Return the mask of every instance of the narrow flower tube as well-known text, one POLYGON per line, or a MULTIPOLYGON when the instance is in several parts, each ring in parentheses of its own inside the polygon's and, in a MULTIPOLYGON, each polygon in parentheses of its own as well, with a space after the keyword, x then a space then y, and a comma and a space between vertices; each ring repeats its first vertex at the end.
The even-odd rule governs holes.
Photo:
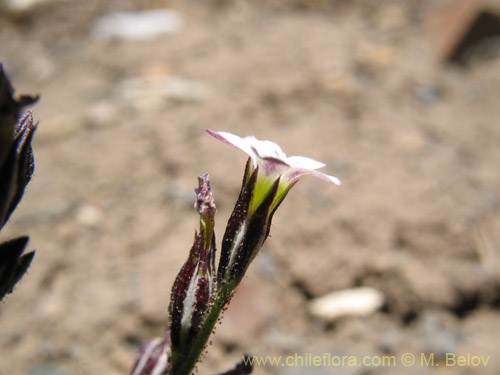
POLYGON ((213 293, 213 280, 211 271, 209 266, 208 255, 205 251, 204 246, 204 233, 202 232, 195 236, 195 241, 188 258, 178 275, 174 283, 172 291, 170 307, 170 322, 171 338, 173 349, 178 352, 182 352, 188 349, 191 342, 195 339, 213 293))
POLYGON ((229 221, 223 238, 221 250, 221 258, 218 269, 217 276, 219 285, 228 285, 228 289, 234 289, 242 279, 249 265, 256 255, 269 234, 273 215, 290 190, 299 180, 303 175, 311 175, 334 185, 342 185, 337 177, 318 172, 317 169, 322 168, 325 164, 306 157, 298 156, 287 157, 280 147, 275 142, 259 140, 253 136, 242 138, 231 133, 206 130, 210 135, 219 140, 248 154, 250 158, 247 163, 239 197, 229 221))
POLYGON ((246 271, 249 265, 256 255, 267 237, 269 233, 272 216, 271 207, 277 193, 279 185, 279 177, 274 183, 267 193, 260 198, 260 203, 251 213, 250 208, 251 201, 256 188, 258 173, 258 166, 249 176, 251 169, 248 161, 241 191, 234 209, 228 222, 221 246, 221 256, 219 264, 217 276, 219 285, 223 285, 227 284, 232 289, 240 282, 246 271))
POLYGON ((172 360, 173 372, 188 357, 192 346, 198 336, 215 295, 215 267, 214 262, 216 249, 215 244, 215 237, 213 232, 214 222, 214 217, 216 209, 211 192, 208 174, 199 178, 199 187, 194 191, 198 194, 195 206, 200 215, 200 232, 195 235, 194 243, 191 249, 187 260, 181 269, 173 285, 169 309, 170 321, 170 333, 172 348, 172 360))

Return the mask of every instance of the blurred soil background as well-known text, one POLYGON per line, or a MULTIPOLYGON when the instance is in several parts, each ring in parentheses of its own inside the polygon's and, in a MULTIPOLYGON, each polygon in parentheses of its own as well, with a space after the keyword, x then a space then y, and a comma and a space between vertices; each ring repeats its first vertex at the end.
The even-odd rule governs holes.
POLYGON ((193 206, 198 175, 209 171, 218 209, 216 231, 219 241, 238 193, 246 156, 214 140, 204 132, 208 128, 277 141, 288 155, 303 155, 328 163, 323 172, 341 177, 344 186, 334 187, 306 177, 291 192, 274 219, 270 238, 250 269, 214 337, 198 373, 211 374, 232 368, 242 354, 275 355, 396 355, 398 367, 258 367, 254 374, 500 374, 500 101, 500 45, 495 26, 500 14, 498 1, 437 0, 390 1, 294 0, 258 1, 104 1, 48 0, 35 2, 2 1, 0 20, 0 58, 18 93, 41 93, 33 114, 40 124, 34 139, 36 170, 22 203, 3 232, 2 240, 23 234, 32 236, 28 247, 38 250, 28 274, 0 307, 0 375, 128 374, 143 341, 164 333, 171 285, 191 246, 198 219, 193 206), (328 293, 361 286, 374 288, 383 294, 383 306, 366 316, 349 313, 333 319, 311 314, 310 303, 328 293), (156 37, 108 36, 102 16, 115 12, 138 12, 161 8, 174 10, 171 29, 156 37), (445 353, 490 356, 487 367, 445 367, 445 353), (418 356, 415 366, 403 367, 398 361, 406 351, 418 356), (435 354, 436 367, 420 367, 420 353, 435 354))

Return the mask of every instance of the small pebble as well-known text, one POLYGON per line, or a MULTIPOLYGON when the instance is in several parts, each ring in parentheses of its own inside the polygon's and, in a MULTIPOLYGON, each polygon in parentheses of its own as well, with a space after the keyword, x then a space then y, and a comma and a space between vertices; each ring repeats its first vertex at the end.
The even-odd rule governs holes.
POLYGON ((93 26, 92 32, 95 37, 99 39, 112 39, 141 40, 150 39, 160 35, 180 32, 184 23, 183 17, 176 11, 165 9, 154 9, 145 11, 133 12, 121 12, 113 13, 100 17, 93 26))
POLYGON ((84 205, 78 209, 77 215, 77 219, 80 224, 90 227, 96 226, 101 223, 104 217, 102 211, 98 208, 94 206, 88 205, 84 205))
POLYGON ((325 320, 332 321, 344 316, 366 316, 378 310, 384 304, 384 295, 378 290, 367 287, 360 287, 341 291, 331 292, 310 302, 309 309, 310 313, 315 316, 325 320))

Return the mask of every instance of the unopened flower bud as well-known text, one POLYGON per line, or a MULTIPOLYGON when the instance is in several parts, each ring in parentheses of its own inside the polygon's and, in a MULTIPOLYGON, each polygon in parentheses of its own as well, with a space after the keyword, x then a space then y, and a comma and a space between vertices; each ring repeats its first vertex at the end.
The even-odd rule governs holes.
POLYGON ((203 232, 205 236, 204 241, 205 249, 207 252, 211 252, 210 257, 211 267, 214 268, 215 256, 215 251, 211 251, 211 247, 216 247, 213 243, 213 237, 215 221, 214 219, 216 211, 216 207, 210 185, 209 174, 207 173, 202 176, 198 176, 199 187, 194 190, 197 195, 197 198, 195 203, 195 207, 200 216, 200 232, 203 232))
POLYGON ((195 203, 195 207, 200 215, 203 219, 208 218, 212 220, 214 219, 216 208, 211 189, 209 178, 209 174, 207 172, 202 176, 198 176, 199 187, 195 189, 195 193, 197 194, 197 198, 195 203))
POLYGON ((174 359, 187 354, 191 345, 196 338, 201 328, 210 306, 215 296, 215 237, 213 232, 215 208, 207 174, 199 178, 199 187, 195 190, 197 194, 197 200, 195 206, 200 215, 200 232, 195 235, 195 239, 187 260, 179 272, 172 288, 171 301, 169 308, 170 316, 170 325, 172 348, 174 359))

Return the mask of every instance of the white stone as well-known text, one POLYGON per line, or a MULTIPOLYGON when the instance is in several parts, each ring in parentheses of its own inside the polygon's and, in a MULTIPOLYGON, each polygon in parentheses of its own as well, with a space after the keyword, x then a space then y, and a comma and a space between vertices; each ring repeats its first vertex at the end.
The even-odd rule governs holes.
POLYGON ((143 40, 153 38, 159 35, 179 32, 182 28, 184 24, 184 20, 180 13, 173 10, 163 9, 155 9, 146 11, 132 12, 121 12, 113 13, 100 17, 93 26, 92 32, 95 37, 101 39, 114 39, 143 40))
POLYGON ((343 316, 366 316, 371 314, 380 308, 384 302, 384 295, 378 290, 367 287, 357 287, 359 288, 348 289, 329 293, 310 302, 309 306, 309 310, 312 315, 329 321, 333 321, 343 316))
POLYGON ((83 225, 89 227, 94 227, 100 224, 104 219, 104 215, 102 211, 98 208, 94 206, 90 205, 82 205, 78 210, 76 216, 78 222, 83 225))
POLYGON ((52 2, 58 1, 56 0, 3 0, 5 1, 0 1, 0 5, 11 11, 18 12, 28 11, 29 10, 40 4, 52 2))

